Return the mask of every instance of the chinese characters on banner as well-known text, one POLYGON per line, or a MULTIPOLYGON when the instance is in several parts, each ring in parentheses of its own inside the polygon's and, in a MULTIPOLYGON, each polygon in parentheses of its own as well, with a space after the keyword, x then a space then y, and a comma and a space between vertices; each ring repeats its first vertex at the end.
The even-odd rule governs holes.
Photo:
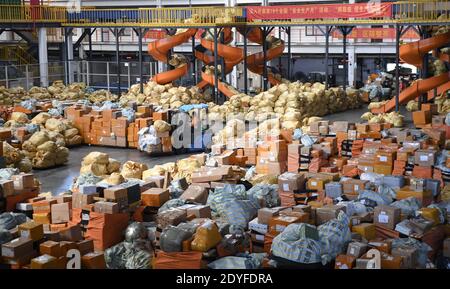
POLYGON ((247 6, 247 18, 250 20, 266 20, 289 19, 306 19, 329 18, 367 18, 392 17, 392 3, 378 3, 370 5, 367 3, 358 3, 356 4, 337 4, 303 5, 270 6, 247 6))
MULTIPOLYGON (((346 37, 352 39, 364 38, 377 39, 396 39, 396 33, 395 28, 354 28, 351 33, 346 37)), ((405 39, 419 39, 420 37, 414 29, 410 29, 400 38, 405 39)), ((339 30, 334 30, 331 37, 338 38, 343 38, 343 36, 339 30)))
POLYGON ((150 30, 145 33, 144 38, 151 39, 161 39, 166 37, 166 32, 163 30, 150 30))

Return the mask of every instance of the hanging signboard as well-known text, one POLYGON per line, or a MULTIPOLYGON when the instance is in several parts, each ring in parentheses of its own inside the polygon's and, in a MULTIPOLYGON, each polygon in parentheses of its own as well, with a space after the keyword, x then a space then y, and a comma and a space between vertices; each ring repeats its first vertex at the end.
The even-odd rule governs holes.
POLYGON ((247 6, 247 19, 252 20, 261 20, 306 19, 315 19, 320 18, 324 19, 349 18, 369 18, 392 17, 392 3, 370 3, 342 4, 330 4, 308 5, 294 5, 272 6, 247 6))
MULTIPOLYGON (((362 38, 379 39, 396 39, 396 33, 395 28, 354 28, 351 33, 346 37, 349 39, 358 39, 362 38)), ((400 37, 403 39, 419 39, 420 37, 414 29, 409 29, 400 37)), ((343 38, 343 36, 339 30, 335 29, 332 33, 332 37, 337 38, 343 38)))

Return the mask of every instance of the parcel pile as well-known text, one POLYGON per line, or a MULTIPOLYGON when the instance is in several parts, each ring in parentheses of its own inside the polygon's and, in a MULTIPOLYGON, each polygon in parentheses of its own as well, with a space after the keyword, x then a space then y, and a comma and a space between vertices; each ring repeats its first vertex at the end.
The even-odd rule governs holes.
POLYGON ((85 144, 98 145, 105 146, 139 148, 144 151, 151 152, 172 152, 172 146, 169 132, 173 129, 169 124, 169 111, 165 110, 159 111, 154 111, 153 105, 143 105, 137 106, 135 102, 128 107, 122 109, 116 108, 109 108, 105 109, 84 105, 76 104, 65 109, 65 116, 68 120, 73 121, 74 125, 79 131, 85 144), (142 136, 147 135, 150 128, 154 133, 154 145, 153 150, 147 149, 148 144, 144 139, 140 141, 140 130, 142 136))
POLYGON ((67 147, 81 144, 82 140, 77 129, 73 127, 69 120, 53 118, 50 114, 43 112, 36 116, 30 121, 25 113, 14 112, 10 120, 5 125, 3 130, 4 136, 0 137, 3 142, 3 149, 7 166, 19 168, 20 171, 27 172, 34 168, 44 169, 60 165, 67 163, 69 151, 67 147))
POLYGON ((320 83, 306 83, 294 82, 289 84, 284 83, 273 87, 268 90, 253 97, 242 94, 235 95, 222 105, 218 105, 210 104, 210 118, 226 120, 225 118, 233 114, 242 115, 249 121, 269 118, 271 116, 281 118, 283 128, 300 128, 304 118, 315 116, 322 116, 331 113, 342 111, 359 107, 360 103, 358 91, 350 88, 345 92, 340 88, 331 88, 325 91, 325 86, 320 83))
POLYGON ((161 106, 165 109, 174 108, 178 108, 183 105, 188 104, 193 104, 206 103, 212 100, 210 93, 201 93, 199 88, 195 86, 189 88, 180 86, 176 87, 171 84, 161 85, 151 81, 150 81, 145 84, 143 93, 140 93, 140 88, 139 84, 132 85, 127 93, 121 96, 120 101, 119 99, 120 104, 125 105, 130 102, 137 102, 138 105, 152 104, 161 106))
POLYGON ((0 105, 13 105, 19 103, 23 100, 27 99, 27 94, 26 90, 22 87, 19 86, 12 88, 7 89, 5 86, 0 86, 0 105))

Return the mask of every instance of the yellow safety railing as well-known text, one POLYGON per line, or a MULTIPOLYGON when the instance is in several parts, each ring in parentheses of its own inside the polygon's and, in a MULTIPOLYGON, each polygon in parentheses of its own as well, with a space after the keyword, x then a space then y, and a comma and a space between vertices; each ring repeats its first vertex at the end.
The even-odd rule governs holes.
POLYGON ((228 24, 245 23, 243 16, 243 11, 242 7, 197 7, 193 8, 152 8, 130 9, 107 9, 83 8, 78 12, 67 13, 67 23, 81 25, 103 25, 118 26, 125 25, 150 26, 187 26, 192 27, 210 25, 221 25, 228 24))
POLYGON ((37 6, 25 5, 0 5, 0 22, 5 23, 28 23, 32 22, 41 23, 66 23, 66 16, 67 12, 65 7, 54 7, 41 5, 37 6))
POLYGON ((392 17, 379 18, 329 19, 283 19, 253 22, 246 22, 245 13, 245 7, 225 7, 213 6, 209 7, 167 8, 115 9, 100 9, 89 7, 83 7, 78 11, 69 11, 66 7, 18 5, 0 5, 0 23, 56 23, 66 26, 130 26, 153 27, 188 27, 234 25, 239 24, 259 25, 304 24, 328 24, 332 25, 347 24, 385 24, 423 22, 429 22, 444 23, 449 21, 437 17, 443 14, 448 14, 450 9, 450 0, 415 0, 411 1, 402 1, 393 3, 393 13, 392 17))
POLYGON ((395 3, 395 14, 394 18, 403 22, 413 22, 417 21, 424 22, 440 22, 444 23, 449 21, 450 15, 450 1, 446 0, 417 0, 415 1, 401 1, 395 3), (446 14, 447 19, 443 18, 446 14))

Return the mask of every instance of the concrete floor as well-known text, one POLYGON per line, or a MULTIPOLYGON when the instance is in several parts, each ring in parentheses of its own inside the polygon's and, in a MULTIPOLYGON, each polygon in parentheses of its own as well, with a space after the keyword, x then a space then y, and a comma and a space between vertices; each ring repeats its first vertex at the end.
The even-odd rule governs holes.
MULTIPOLYGON (((71 186, 74 178, 78 176, 80 170, 82 158, 92 151, 97 151, 106 153, 111 157, 123 163, 129 160, 145 163, 150 168, 156 165, 175 161, 179 159, 187 157, 189 155, 174 155, 154 157, 134 149, 128 149, 104 147, 92 146, 81 146, 70 149, 69 161, 66 165, 56 168, 45 170, 34 170, 34 172, 42 183, 41 192, 51 192, 55 195, 68 190, 71 186)), ((347 111, 326 116, 323 118, 332 121, 341 120, 346 120, 350 122, 361 122, 360 116, 367 111, 367 107, 365 106, 359 109, 347 111)), ((412 124, 411 117, 411 113, 402 108, 401 112, 405 117, 405 126, 409 126, 412 124)))

